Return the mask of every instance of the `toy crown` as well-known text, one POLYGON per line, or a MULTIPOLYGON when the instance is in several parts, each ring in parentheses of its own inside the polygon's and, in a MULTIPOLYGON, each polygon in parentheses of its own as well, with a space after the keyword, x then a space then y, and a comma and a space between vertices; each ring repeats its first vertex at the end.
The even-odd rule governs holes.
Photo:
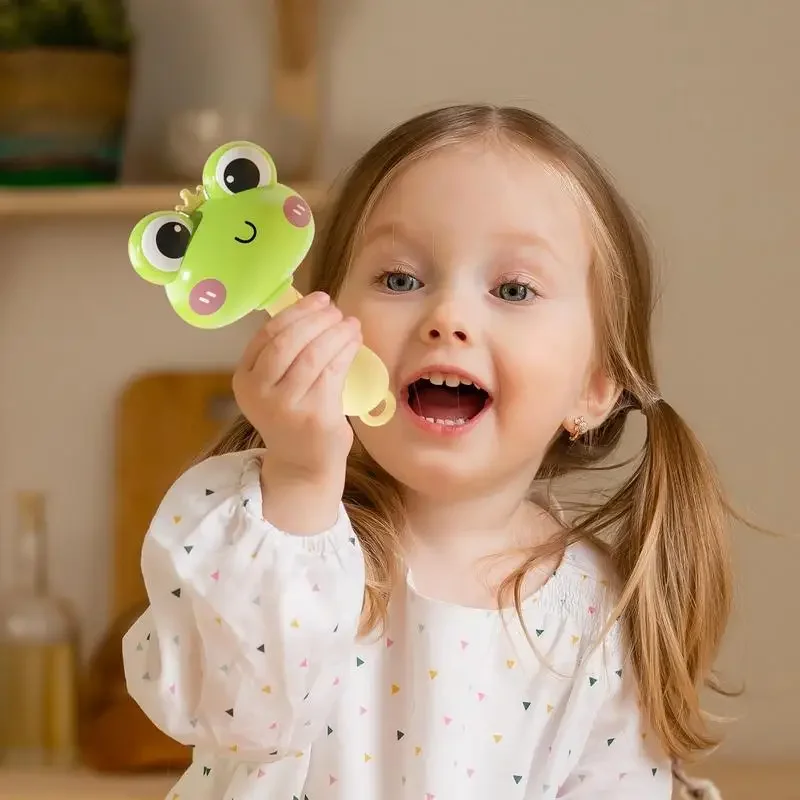
POLYGON ((175 206, 175 211, 191 215, 205 200, 204 187, 200 185, 193 190, 186 189, 180 190, 180 197, 183 202, 175 206))

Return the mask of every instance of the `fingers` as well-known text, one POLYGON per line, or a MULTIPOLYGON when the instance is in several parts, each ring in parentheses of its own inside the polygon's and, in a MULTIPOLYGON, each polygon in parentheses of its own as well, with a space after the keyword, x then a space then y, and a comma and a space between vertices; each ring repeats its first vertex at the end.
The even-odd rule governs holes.
POLYGON ((342 314, 331 302, 327 295, 315 292, 275 316, 253 337, 242 356, 235 378, 240 386, 249 384, 254 399, 269 400, 276 409, 299 410, 299 406, 314 406, 322 416, 329 418, 331 411, 341 410, 341 396, 347 371, 362 343, 359 321, 354 318, 343 319, 342 314))
POLYGON ((264 389, 274 387, 285 375, 294 363, 315 339, 342 321, 342 314, 336 307, 329 306, 321 310, 303 315, 292 324, 283 328, 278 334, 268 339, 258 354, 251 370, 264 389))
POLYGON ((360 335, 356 340, 348 342, 331 359, 308 390, 306 396, 310 402, 316 403, 320 408, 324 407, 338 416, 342 414, 342 400, 345 382, 349 369, 362 345, 360 335))
MULTIPOLYGON (((337 379, 343 363, 349 364, 361 344, 360 324, 353 318, 347 318, 321 333, 306 346, 286 371, 275 387, 288 405, 295 406, 302 402, 312 388, 319 385, 324 391, 330 389, 330 381, 337 379)), ((314 402, 325 404, 326 397, 315 396, 314 402)))
POLYGON ((239 362, 239 369, 250 371, 254 368, 259 357, 266 346, 279 335, 284 334, 299 322, 325 309, 335 310, 330 305, 330 298, 326 293, 316 292, 301 299, 272 318, 255 334, 246 347, 239 362))

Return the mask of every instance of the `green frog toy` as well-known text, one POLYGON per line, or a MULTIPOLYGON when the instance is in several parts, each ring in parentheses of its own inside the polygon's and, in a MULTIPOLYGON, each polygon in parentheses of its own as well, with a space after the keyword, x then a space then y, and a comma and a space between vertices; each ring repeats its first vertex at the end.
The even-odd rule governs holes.
MULTIPOLYGON (((274 315, 302 297, 293 286, 293 276, 310 249, 315 232, 314 219, 308 203, 289 187, 278 183, 276 166, 268 152, 251 142, 237 141, 220 146, 207 160, 203 172, 203 184, 194 191, 181 191, 182 204, 171 211, 155 211, 138 222, 129 236, 128 251, 132 266, 143 280, 164 287, 168 300, 179 317, 189 324, 202 329, 215 329, 234 323, 257 309, 274 315)), ((389 377, 385 365, 372 350, 361 347, 346 378, 343 399, 344 413, 372 426, 386 424, 396 411, 396 401, 389 388, 389 377)))

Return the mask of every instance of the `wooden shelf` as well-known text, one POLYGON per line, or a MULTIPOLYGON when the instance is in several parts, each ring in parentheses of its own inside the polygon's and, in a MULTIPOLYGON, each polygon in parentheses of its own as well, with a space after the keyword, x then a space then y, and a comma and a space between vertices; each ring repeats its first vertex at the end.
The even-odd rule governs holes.
MULTIPOLYGON (((136 776, 103 775, 87 771, 66 772, 56 770, 19 771, 0 769, 0 800, 164 800, 179 778, 179 774, 136 776)), ((800 781, 800 763, 755 764, 710 760, 693 770, 697 775, 713 780, 726 800, 762 800, 767 797, 771 800, 798 800, 797 786, 800 781)))
MULTIPOLYGON (((17 218, 100 216, 142 216, 153 211, 171 209, 181 202, 179 193, 182 188, 189 188, 188 181, 186 186, 170 185, 113 185, 97 187, 33 188, 17 188, 0 189, 0 224, 4 219, 17 218)), ((323 184, 290 184, 298 193, 303 196, 315 211, 319 210, 325 201, 327 189, 323 184)))
POLYGON ((56 770, 28 771, 0 770, 0 800, 163 800, 180 775, 157 775, 135 776, 102 775, 88 771, 67 772, 56 770))
MULTIPOLYGON (((271 73, 269 77, 276 113, 305 124, 311 134, 300 174, 315 175, 320 136, 319 69, 319 0, 276 0, 274 24, 270 30, 271 73)), ((188 180, 186 185, 117 185, 98 187, 41 188, 0 188, 0 225, 9 220, 33 220, 37 218, 122 217, 140 217, 152 211, 171 209, 180 202, 179 192, 183 188, 194 188, 188 180)), ((320 183, 289 183, 302 195, 315 211, 319 211, 326 200, 327 187, 320 183)))

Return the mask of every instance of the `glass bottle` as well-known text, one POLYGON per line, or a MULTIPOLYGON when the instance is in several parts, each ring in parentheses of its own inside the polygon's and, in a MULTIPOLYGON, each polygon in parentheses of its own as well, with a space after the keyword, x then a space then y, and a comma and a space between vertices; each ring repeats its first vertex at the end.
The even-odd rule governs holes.
POLYGON ((70 605, 50 593, 47 574, 46 509, 45 496, 39 492, 19 492, 16 497, 17 515, 16 561, 14 565, 14 585, 0 605, 0 765, 12 767, 48 766, 63 767, 73 765, 77 757, 78 652, 77 629, 70 605))

